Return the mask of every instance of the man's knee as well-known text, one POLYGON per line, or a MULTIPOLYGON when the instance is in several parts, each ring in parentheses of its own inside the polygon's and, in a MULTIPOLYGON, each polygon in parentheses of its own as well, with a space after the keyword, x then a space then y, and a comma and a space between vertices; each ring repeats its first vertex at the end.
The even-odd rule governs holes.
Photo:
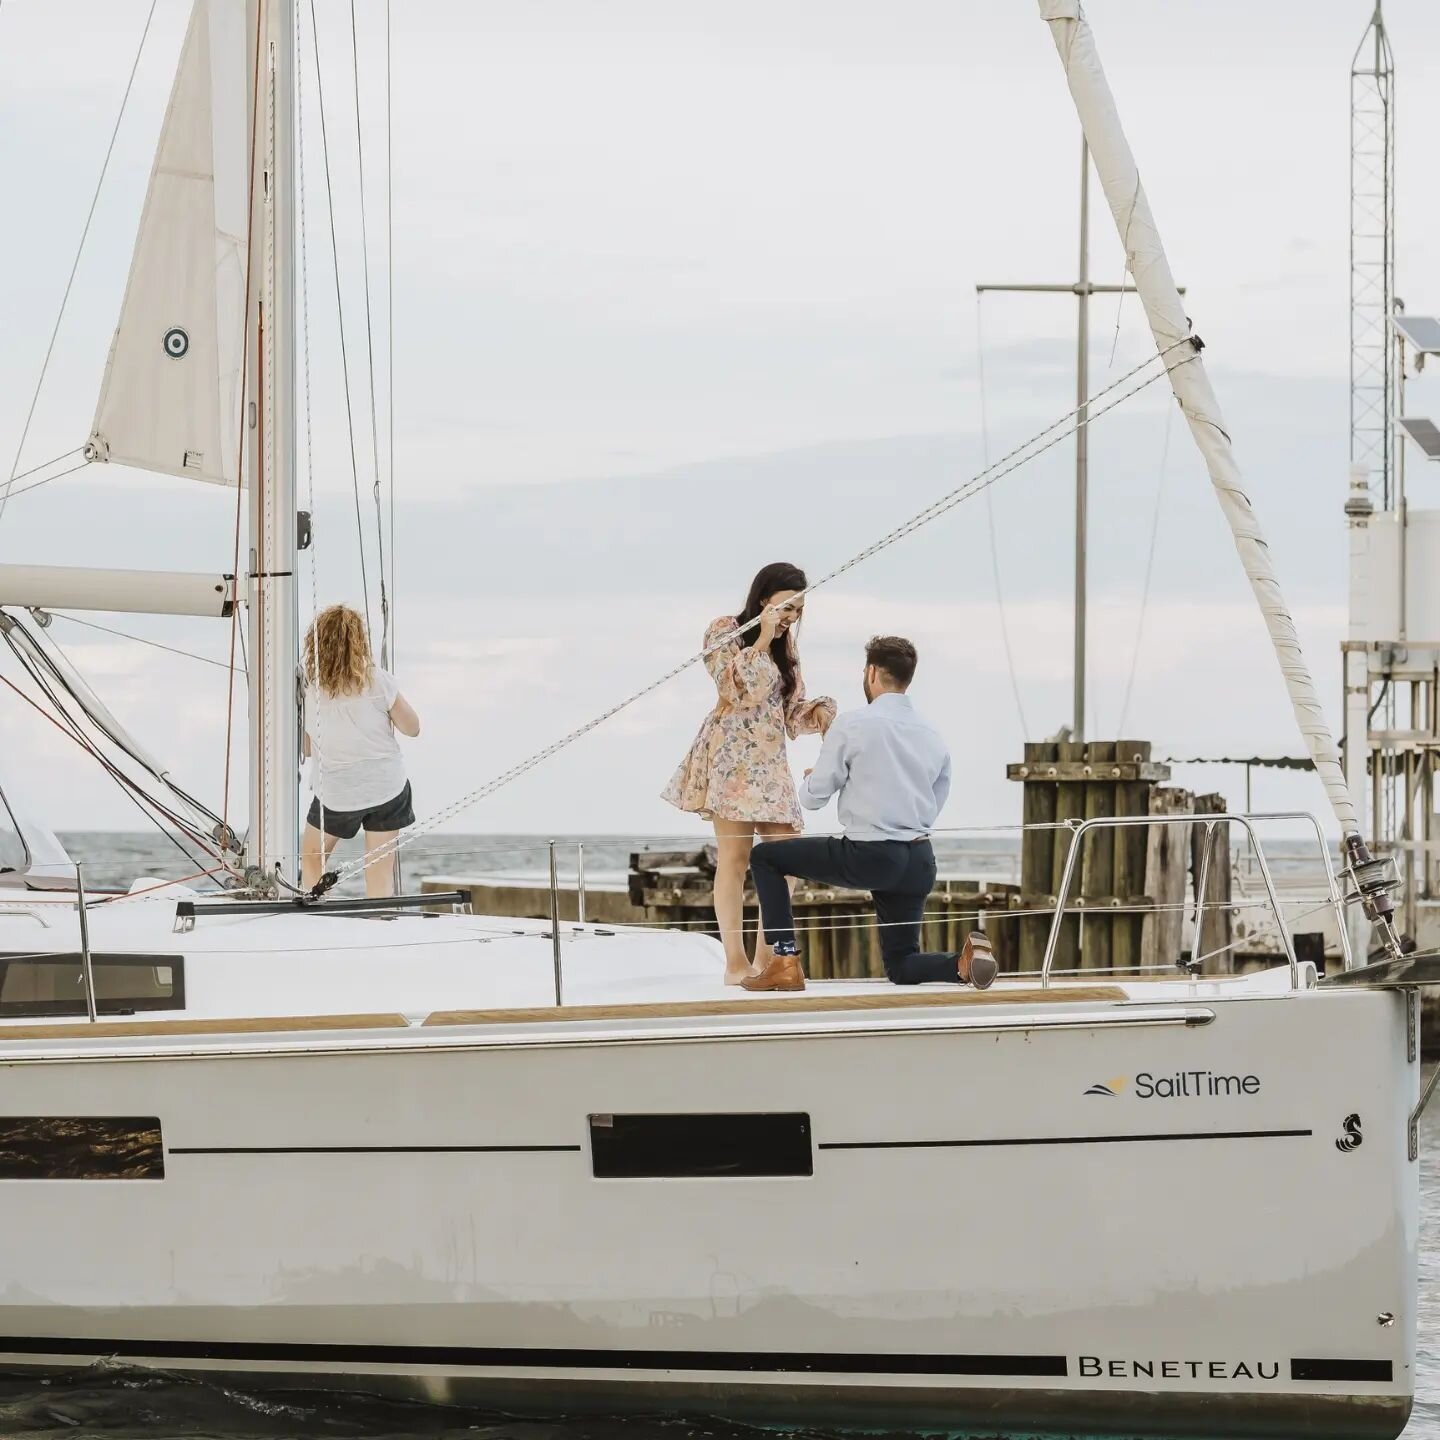
POLYGON ((908 962, 914 952, 907 952, 900 955, 882 955, 883 966, 887 977, 890 982, 897 985, 909 985, 919 983, 921 977, 915 974, 908 962))
POLYGON ((784 841, 760 841, 753 846, 750 853, 750 863, 752 868, 758 865, 762 867, 777 870, 783 870, 782 862, 784 841))

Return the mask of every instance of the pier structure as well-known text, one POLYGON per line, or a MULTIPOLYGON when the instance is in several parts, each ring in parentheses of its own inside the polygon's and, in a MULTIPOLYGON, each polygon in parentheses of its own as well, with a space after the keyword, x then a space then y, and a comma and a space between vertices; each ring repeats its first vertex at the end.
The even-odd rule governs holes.
MULTIPOLYGON (((1440 943, 1440 829, 1436 820, 1436 775, 1440 760, 1440 509, 1424 508, 1428 496, 1412 482, 1434 475, 1424 463, 1414 478, 1407 474, 1407 460, 1440 461, 1440 429, 1425 413, 1421 376, 1427 359, 1440 353, 1440 321, 1407 312, 1396 281, 1396 70, 1382 8, 1378 2, 1351 64, 1351 180, 1350 471, 1344 510, 1349 537, 1349 623, 1342 649, 1345 714, 1343 749, 1347 780, 1363 831, 1374 835, 1376 852, 1394 855, 1404 884, 1400 928, 1423 949, 1440 943)), ((1357 920, 1353 943, 1361 950, 1369 943, 1357 920)))

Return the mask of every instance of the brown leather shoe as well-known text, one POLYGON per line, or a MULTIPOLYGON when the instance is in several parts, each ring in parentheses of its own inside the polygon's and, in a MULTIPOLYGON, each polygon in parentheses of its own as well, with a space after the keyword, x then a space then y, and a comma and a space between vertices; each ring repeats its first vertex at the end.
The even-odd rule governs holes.
POLYGON ((967 983, 980 990, 988 989, 995 980, 998 970, 990 940, 982 931, 972 931, 966 938, 957 963, 957 973, 961 983, 967 983))
POLYGON ((803 991, 805 987, 805 976, 797 956, 775 956, 758 974, 744 978, 740 983, 742 988, 750 992, 777 991, 803 991))

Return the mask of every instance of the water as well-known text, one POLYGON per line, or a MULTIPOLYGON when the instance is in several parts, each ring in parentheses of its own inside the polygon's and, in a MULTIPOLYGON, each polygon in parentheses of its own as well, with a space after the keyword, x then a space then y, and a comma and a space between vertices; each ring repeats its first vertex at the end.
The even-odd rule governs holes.
MULTIPOLYGON (((542 879, 548 873, 548 837, 510 834, 426 834, 406 843, 402 851, 403 879, 407 888, 418 888, 419 880, 432 874, 490 879, 542 879)), ((73 859, 85 862, 86 884, 93 888, 126 887, 140 874, 172 879, 204 867, 187 862, 171 841, 156 833, 64 832, 59 836, 73 859)), ((561 883, 573 883, 579 842, 584 842, 587 883, 623 885, 631 853, 640 850, 694 850, 707 841, 706 831, 666 836, 571 835, 555 837, 561 883)), ((1018 834, 1011 829, 979 834, 935 836, 934 844, 940 877, 984 878, 999 883, 1018 883, 1020 851, 1018 834)), ((1323 881, 1313 840, 1266 840, 1265 852, 1277 880, 1311 881, 1319 888, 1323 881)), ((361 857, 362 845, 358 838, 338 845, 334 855, 339 863, 361 857)), ((354 879, 345 888, 358 888, 354 879)))
MULTIPOLYGON (((0 1440, 65 1433, 87 1440, 302 1440, 333 1436, 337 1440, 571 1440, 754 1440, 757 1430, 704 1421, 555 1419, 531 1421, 368 1399, 261 1395, 107 1365, 54 1380, 0 1379, 0 1440)), ((1406 1440, 1440 1440, 1440 1104, 1428 1111, 1422 1126, 1420 1279, 1417 1399, 1406 1440)), ((547 872, 546 843, 532 836, 431 836, 407 848, 406 875, 410 884, 429 874, 538 878, 547 872)), ((138 873, 169 877, 186 872, 182 859, 160 836, 89 833, 62 836, 72 856, 85 862, 89 882, 97 888, 127 886, 138 873)), ((1019 853, 1013 836, 997 835, 973 839, 941 838, 936 844, 942 872, 1011 880, 1019 853)), ((597 881, 624 876, 630 852, 648 842, 628 837, 571 837, 561 846, 562 874, 573 874, 575 840, 585 839, 587 875, 597 881)), ((1305 868, 1304 846, 1276 846, 1278 870, 1305 868)), ((683 848, 697 843, 693 835, 681 839, 647 838, 651 848, 683 848)), ((806 1440, 824 1440, 812 1431, 806 1440)))

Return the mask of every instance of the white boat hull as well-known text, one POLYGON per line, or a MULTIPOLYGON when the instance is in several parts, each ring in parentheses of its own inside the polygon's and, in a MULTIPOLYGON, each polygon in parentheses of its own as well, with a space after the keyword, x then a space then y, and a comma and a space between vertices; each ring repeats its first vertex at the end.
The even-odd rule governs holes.
MULTIPOLYGON (((3 1040, 6 1116, 156 1119, 164 1174, 150 1179, 19 1179, 0 1185, 0 1229, 26 1240, 7 1259, 0 1311, 0 1365, 67 1366, 108 1355, 163 1367, 537 1409, 691 1410, 758 1419, 889 1426, 1123 1428, 1128 1433, 1398 1435, 1413 1397, 1418 1186, 1406 1134, 1418 1087, 1401 994, 1366 990, 1237 996, 1153 983, 1125 1003, 957 1006, 917 1012, 807 1010, 314 1033, 3 1040), (598 1178, 594 1116, 800 1115, 810 1173, 598 1178)), ((661 1167, 694 1161, 660 1146, 650 1156, 661 1167)))

